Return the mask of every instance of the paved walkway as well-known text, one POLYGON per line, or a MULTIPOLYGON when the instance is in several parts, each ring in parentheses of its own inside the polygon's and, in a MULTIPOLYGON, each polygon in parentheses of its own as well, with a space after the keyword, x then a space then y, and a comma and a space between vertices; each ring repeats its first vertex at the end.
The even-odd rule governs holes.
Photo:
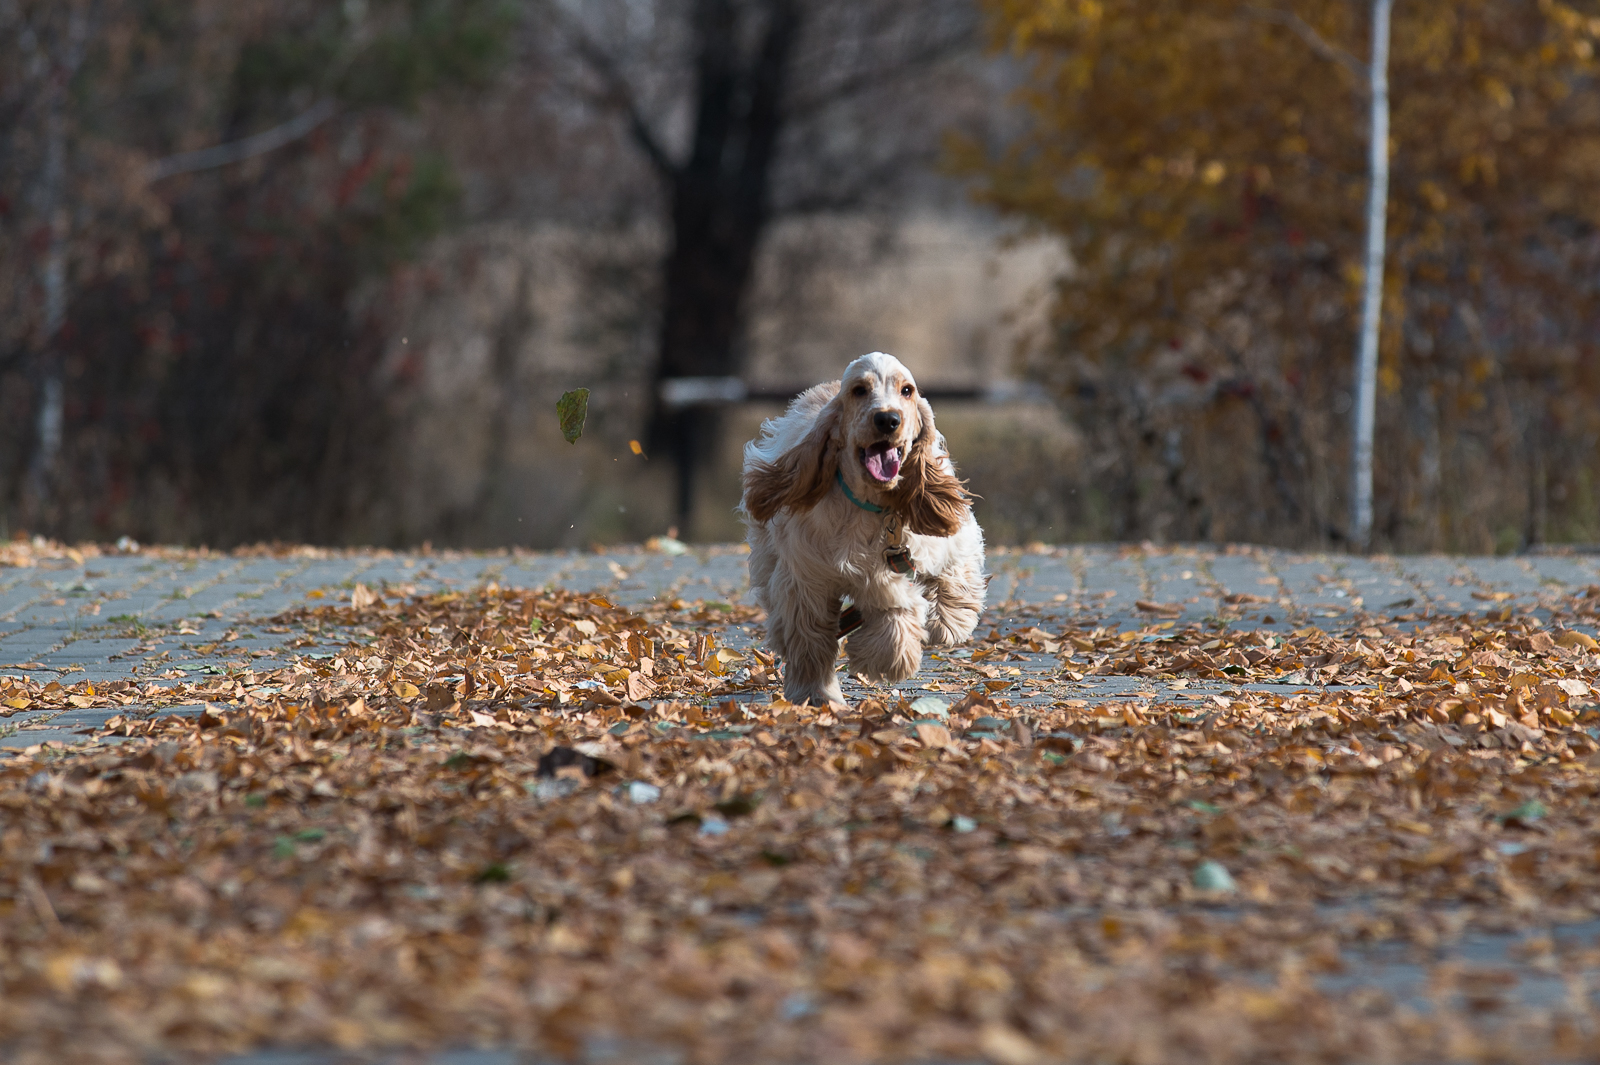
MULTIPOLYGON (((743 548, 723 545, 674 556, 647 552, 442 554, 304 551, 275 557, 128 553, 0 570, 0 675, 22 674, 42 680, 172 684, 242 668, 260 672, 288 663, 290 654, 328 654, 347 643, 343 635, 274 624, 270 619, 289 608, 348 599, 358 582, 387 595, 424 594, 496 583, 504 587, 558 587, 599 593, 631 607, 675 599, 740 602, 747 591, 743 548)), ((1333 629, 1379 624, 1405 625, 1429 616, 1511 610, 1546 614, 1559 598, 1600 583, 1600 557, 1577 555, 1369 558, 1259 550, 1083 546, 993 553, 988 626, 1009 627, 1067 623, 1129 627, 1165 624, 1285 630, 1312 625, 1333 629)), ((0 721, 0 750, 27 748, 43 742, 79 742, 112 711, 74 710, 52 714, 19 713, 0 721)), ((1348 972, 1328 984, 1383 986, 1403 1001, 1422 1001, 1428 970, 1397 951, 1351 957, 1348 972)), ((1087 700, 1141 697, 1204 699, 1227 688, 1218 682, 1190 682, 1181 691, 1142 677, 1090 677, 1075 685, 1087 700)), ((492 1052, 370 1058, 311 1052, 249 1055, 239 1065, 303 1065, 370 1060, 498 1065, 527 1060, 513 1053, 492 1052)), ((1469 936, 1454 949, 1464 963, 1505 964, 1518 948, 1519 937, 1469 936)), ((1035 656, 1007 697, 1026 704, 1033 681, 1047 672, 1059 698, 1061 664, 1052 656, 1035 656)), ((928 664, 903 690, 939 690, 940 678, 957 671, 960 650, 928 664)), ((1519 994, 1530 1005, 1553 1004, 1564 992, 1557 982, 1529 976, 1519 994)), ((733 628, 724 642, 740 647, 760 638, 754 628, 733 628)), ((596 1063, 624 1060, 598 1046, 584 1058, 596 1063)), ((1566 932, 1589 940, 1600 927, 1581 926, 1566 932)))

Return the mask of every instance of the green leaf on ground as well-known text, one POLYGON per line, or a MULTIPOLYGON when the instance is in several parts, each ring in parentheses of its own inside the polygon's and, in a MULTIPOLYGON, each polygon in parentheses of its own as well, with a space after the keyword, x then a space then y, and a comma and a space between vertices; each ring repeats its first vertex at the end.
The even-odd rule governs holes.
POLYGON ((1500 820, 1507 824, 1529 824, 1545 817, 1549 812, 1548 806, 1536 799, 1523 802, 1512 810, 1501 816, 1500 820))
POLYGON ((1215 860, 1207 860, 1200 863, 1193 873, 1193 884, 1198 890, 1231 893, 1237 890, 1237 885, 1227 869, 1215 860))

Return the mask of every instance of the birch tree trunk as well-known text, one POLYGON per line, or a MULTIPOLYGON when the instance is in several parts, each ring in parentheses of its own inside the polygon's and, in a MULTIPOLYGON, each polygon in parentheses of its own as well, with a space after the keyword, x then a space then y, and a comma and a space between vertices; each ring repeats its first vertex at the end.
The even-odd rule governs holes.
POLYGON ((35 449, 28 474, 34 521, 48 521, 51 508, 55 467, 62 447, 64 419, 64 382, 59 337, 65 319, 68 300, 67 252, 71 234, 71 218, 66 196, 70 86, 83 62, 90 29, 90 4, 80 2, 69 12, 67 28, 53 59, 44 106, 44 156, 38 194, 39 212, 49 231, 40 272, 43 305, 39 333, 39 382, 35 449))
POLYGON ((1388 71, 1393 0, 1373 0, 1372 53, 1368 68, 1370 92, 1370 168, 1362 319, 1353 408, 1352 487, 1350 529, 1351 548, 1362 552, 1370 549, 1373 523, 1373 468, 1376 385, 1381 317, 1386 237, 1386 219, 1389 173, 1389 120, 1388 71))

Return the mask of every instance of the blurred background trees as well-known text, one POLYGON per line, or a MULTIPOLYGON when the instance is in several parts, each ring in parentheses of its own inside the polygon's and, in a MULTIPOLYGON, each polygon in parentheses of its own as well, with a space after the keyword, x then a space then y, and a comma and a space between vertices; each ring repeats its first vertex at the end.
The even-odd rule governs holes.
MULTIPOLYGON (((1174 0, 991 0, 999 41, 1028 63, 1028 131, 999 153, 965 152, 989 203, 1068 239, 1079 268, 1062 284, 1050 335, 1033 350, 1032 371, 1052 385, 1099 457, 1090 494, 1107 536, 1338 544, 1343 536, 1354 343, 1361 272, 1369 5, 1339 0, 1262 3, 1174 0)), ((1600 101, 1594 60, 1600 5, 1459 0, 1395 6, 1391 71, 1392 166, 1379 395, 1376 542, 1400 549, 1505 549, 1552 540, 1596 539, 1600 367, 1596 285, 1600 238, 1600 101)))
POLYGON ((11 524, 78 537, 125 531, 178 539, 340 538, 370 490, 373 456, 390 430, 371 371, 376 339, 371 315, 352 312, 351 294, 442 230, 458 194, 445 159, 407 128, 406 116, 431 96, 470 92, 496 75, 510 52, 517 13, 497 0, 377 0, 339 4, 167 2, 163 0, 20 0, 0 7, 0 93, 6 117, 0 164, 0 262, 5 263, 0 343, 0 496, 11 524))
MULTIPOLYGON (((895 350, 931 385, 981 390, 1019 377, 1006 404, 941 404, 941 419, 997 539, 1158 538, 1338 545, 1344 528, 1365 173, 1368 5, 1354 0, 860 0, 342 0, 0 0, 0 527, 72 538, 554 545, 646 537, 674 525, 702 539, 736 536, 738 446, 777 404, 715 402, 718 381, 776 395, 830 376, 863 350, 895 350), (590 432, 575 449, 559 441, 553 399, 576 385, 594 389, 590 432)), ((1600 537, 1600 320, 1596 306, 1600 165, 1599 2, 1397 4, 1391 72, 1393 154, 1378 427, 1377 546, 1485 550, 1600 537)))

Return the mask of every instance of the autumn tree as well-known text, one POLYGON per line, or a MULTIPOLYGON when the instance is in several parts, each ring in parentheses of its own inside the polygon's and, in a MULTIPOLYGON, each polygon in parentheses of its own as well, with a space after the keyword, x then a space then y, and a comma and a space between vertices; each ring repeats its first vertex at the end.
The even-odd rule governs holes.
POLYGON ((499 0, 371 0, 339 4, 20 0, 0 6, 0 107, 5 114, 0 169, 0 405, 0 524, 78 538, 120 533, 225 543, 277 535, 335 540, 356 530, 371 482, 361 467, 382 444, 384 398, 375 376, 373 330, 351 309, 354 294, 442 228, 457 192, 446 161, 398 136, 403 118, 425 99, 479 88, 504 65, 521 13, 499 0))
MULTIPOLYGON (((1031 125, 1000 154, 966 148, 958 161, 978 173, 985 200, 1069 239, 1078 268, 1060 287, 1055 333, 1033 351, 1032 371, 1052 383, 1100 454, 1091 505, 1101 508, 1101 535, 1335 543, 1343 539, 1352 361, 1362 270, 1367 135, 1366 80, 1370 6, 1338 0, 1278 0, 1277 4, 1182 0, 989 0, 998 40, 1031 65, 1022 101, 1031 125)), ((1596 257, 1600 202, 1600 96, 1594 62, 1600 4, 1453 2, 1395 5, 1390 74, 1392 164, 1378 405, 1377 540, 1396 548, 1494 548, 1600 532, 1594 443, 1600 430, 1596 257)))

